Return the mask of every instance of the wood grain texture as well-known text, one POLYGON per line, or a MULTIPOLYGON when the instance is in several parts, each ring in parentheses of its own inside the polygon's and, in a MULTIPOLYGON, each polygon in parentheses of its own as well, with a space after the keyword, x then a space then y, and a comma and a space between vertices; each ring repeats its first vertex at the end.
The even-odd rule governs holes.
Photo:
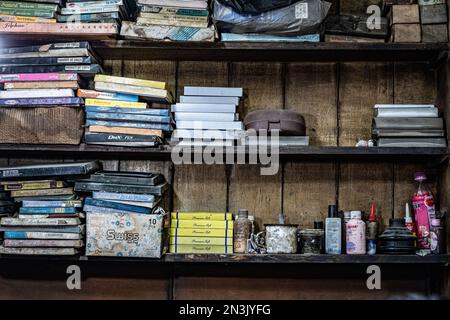
POLYGON ((394 103, 407 103, 430 104, 434 104, 437 100, 435 76, 434 72, 429 70, 425 64, 414 64, 396 63, 394 66, 395 71, 394 84, 394 103))
POLYGON ((341 65, 340 85, 339 92, 340 101, 339 130, 340 130, 339 141, 339 146, 354 146, 359 139, 370 139, 374 105, 378 103, 392 103, 393 99, 393 80, 391 64, 383 63, 345 63, 341 65))
POLYGON ((301 113, 305 118, 307 129, 307 133, 310 138, 310 144, 317 146, 337 146, 337 114, 336 95, 337 91, 336 64, 288 64, 286 74, 286 98, 285 109, 293 110, 301 113))
POLYGON ((306 228, 313 228, 313 221, 323 221, 327 216, 328 205, 336 203, 336 185, 335 181, 336 171, 336 166, 332 163, 287 163, 285 167, 284 182, 283 205, 284 211, 289 223, 299 224, 301 229, 306 228))
POLYGON ((371 5, 377 5, 381 6, 382 2, 382 0, 340 0, 340 13, 343 14, 363 15, 367 13, 367 8, 371 5))

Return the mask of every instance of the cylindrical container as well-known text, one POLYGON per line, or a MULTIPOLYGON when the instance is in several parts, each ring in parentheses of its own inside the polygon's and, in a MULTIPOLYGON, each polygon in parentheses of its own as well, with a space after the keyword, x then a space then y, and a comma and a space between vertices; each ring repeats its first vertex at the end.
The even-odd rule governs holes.
POLYGON ((248 218, 248 210, 240 209, 237 214, 236 218, 234 222, 233 235, 234 253, 248 253, 248 241, 250 237, 252 226, 252 222, 248 218))
POLYGON ((297 253, 297 233, 298 225, 276 224, 271 225, 265 225, 265 230, 266 248, 268 254, 292 254, 297 253))
POLYGON ((441 219, 433 217, 431 220, 431 231, 430 229, 431 237, 431 252, 434 254, 441 254, 446 253, 446 252, 445 229, 441 222, 441 219))
POLYGON ((323 245, 324 231, 319 229, 307 229, 300 231, 300 254, 308 254, 315 255, 323 253, 323 245))
POLYGON ((347 225, 346 249, 347 254, 361 255, 366 254, 366 225, 362 219, 362 213, 359 211, 351 211, 351 219, 347 225))
POLYGON ((325 222, 325 252, 328 254, 337 254, 335 255, 341 254, 342 246, 342 220, 340 219, 335 205, 330 205, 328 208, 328 217, 325 222))
POLYGON ((416 225, 417 225, 418 248, 429 252, 431 248, 430 229, 430 221, 431 217, 435 215, 435 210, 434 197, 432 193, 424 184, 427 178, 424 172, 417 172, 415 175, 415 180, 419 185, 417 191, 413 194, 412 199, 412 204, 414 209, 416 225))
POLYGON ((342 213, 342 220, 343 218, 342 229, 342 250, 345 254, 346 252, 346 244, 347 226, 348 223, 351 219, 351 213, 350 211, 346 211, 342 213))

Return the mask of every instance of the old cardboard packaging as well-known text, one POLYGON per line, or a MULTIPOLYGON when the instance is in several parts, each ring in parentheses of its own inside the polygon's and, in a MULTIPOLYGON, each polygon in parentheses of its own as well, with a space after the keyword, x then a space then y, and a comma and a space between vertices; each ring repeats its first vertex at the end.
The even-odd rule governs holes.
POLYGON ((88 213, 87 218, 86 256, 110 256, 131 257, 154 258, 160 258, 165 253, 167 248, 166 243, 167 238, 163 227, 168 216, 155 214, 150 215, 144 214, 136 214, 88 213))
POLYGON ((444 43, 448 42, 449 39, 448 34, 448 28, 447 24, 433 24, 429 25, 422 25, 422 41, 426 43, 444 43))
POLYGON ((391 42, 402 43, 420 43, 422 39, 421 30, 421 24, 397 24, 392 26, 391 42))
POLYGON ((420 6, 420 14, 421 22, 423 25, 432 24, 440 24, 447 23, 448 19, 447 12, 447 5, 445 4, 439 4, 437 5, 430 5, 420 6))
POLYGON ((405 24, 420 23, 420 12, 419 7, 416 3, 412 5, 394 5, 392 6, 392 10, 390 18, 391 20, 391 24, 395 25, 396 24, 405 24))

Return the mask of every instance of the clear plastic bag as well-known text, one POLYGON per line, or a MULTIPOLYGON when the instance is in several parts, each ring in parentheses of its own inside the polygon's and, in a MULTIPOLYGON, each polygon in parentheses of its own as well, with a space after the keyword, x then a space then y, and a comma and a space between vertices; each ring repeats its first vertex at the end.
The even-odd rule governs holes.
POLYGON ((257 14, 240 13, 233 10, 233 8, 222 4, 220 0, 214 0, 213 15, 213 20, 215 24, 220 32, 237 33, 257 33, 277 35, 293 35, 310 34, 319 32, 322 23, 326 17, 331 5, 331 3, 320 0, 306 0, 298 1, 291 5, 281 8, 257 14))
POLYGON ((238 13, 259 14, 268 11, 277 9, 288 6, 300 0, 219 0, 222 4, 228 6, 238 13))

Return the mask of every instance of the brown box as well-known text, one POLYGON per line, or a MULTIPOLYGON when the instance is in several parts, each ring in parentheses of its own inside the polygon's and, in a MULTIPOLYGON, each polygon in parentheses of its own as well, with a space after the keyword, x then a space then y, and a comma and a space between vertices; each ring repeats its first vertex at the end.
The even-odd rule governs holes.
POLYGON ((445 4, 439 4, 437 5, 430 5, 420 6, 421 23, 424 24, 436 24, 447 23, 448 19, 447 12, 447 5, 445 4))
POLYGON ((18 107, 0 107, 0 143, 23 144, 68 144, 75 145, 80 144, 83 134, 84 113, 82 109, 78 107, 36 107, 38 108, 26 107, 22 108, 18 107))
POLYGON ((421 24, 397 24, 392 26, 391 42, 402 43, 421 43, 421 24))
POLYGON ((448 42, 448 29, 447 24, 437 24, 433 25, 422 25, 422 41, 426 43, 444 43, 448 42))
POLYGON ((420 23, 420 12, 419 7, 416 3, 412 5, 393 5, 392 7, 391 18, 391 24, 411 24, 420 23))

